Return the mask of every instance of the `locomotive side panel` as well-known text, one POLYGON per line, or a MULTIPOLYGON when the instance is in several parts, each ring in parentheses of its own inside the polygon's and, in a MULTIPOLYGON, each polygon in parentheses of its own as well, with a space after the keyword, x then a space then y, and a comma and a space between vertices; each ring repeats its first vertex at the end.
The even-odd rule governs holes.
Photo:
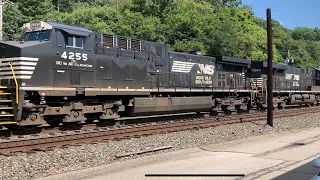
POLYGON ((167 65, 166 72, 159 74, 163 78, 160 80, 161 84, 164 84, 166 88, 183 91, 183 90, 187 91, 188 88, 191 92, 193 88, 211 88, 213 81, 212 81, 215 70, 215 58, 195 55, 179 53, 175 52, 169 52, 169 62, 167 65))
POLYGON ((301 82, 300 73, 301 73, 300 69, 296 68, 289 67, 288 70, 285 71, 284 76, 285 81, 283 82, 285 87, 285 90, 293 91, 302 89, 301 88, 301 82))
MULTIPOLYGON (((57 59, 52 69, 52 73, 57 74, 61 73, 65 73, 68 78, 64 79, 59 78, 55 77, 52 77, 52 82, 66 81, 66 87, 83 87, 87 88, 96 86, 95 77, 96 65, 95 61, 94 52, 92 48, 93 40, 91 36, 77 35, 63 33, 63 37, 67 40, 67 44, 57 44, 57 49, 55 58, 57 59)), ((59 86, 52 84, 52 86, 59 86)))
POLYGON ((157 74, 158 78, 157 80, 160 87, 164 88, 168 91, 175 92, 200 92, 202 91, 207 93, 220 92, 225 92, 237 90, 243 91, 248 90, 248 81, 246 77, 247 75, 248 66, 251 61, 247 60, 240 59, 220 56, 212 57, 189 54, 180 53, 174 52, 169 52, 169 62, 166 66, 165 72, 161 71, 157 74), (216 57, 220 61, 216 62, 216 57))
POLYGON ((215 60, 216 59, 203 56, 200 56, 199 59, 194 61, 196 63, 192 69, 191 73, 192 75, 191 82, 191 86, 194 88, 210 88, 210 89, 214 86, 213 84, 215 76, 216 66, 215 60))
POLYGON ((154 81, 155 64, 158 62, 162 62, 163 55, 157 51, 164 50, 152 42, 146 42, 121 36, 96 33, 95 36, 95 49, 98 66, 97 67, 97 72, 98 74, 97 79, 101 91, 100 94, 109 95, 150 95, 150 89, 155 86, 154 81))
POLYGON ((229 57, 225 56, 215 56, 217 59, 217 65, 216 63, 217 69, 217 86, 218 88, 222 88, 224 90, 232 89, 233 90, 247 90, 248 88, 248 80, 247 80, 249 64, 250 66, 251 62, 252 61, 243 59, 229 57))

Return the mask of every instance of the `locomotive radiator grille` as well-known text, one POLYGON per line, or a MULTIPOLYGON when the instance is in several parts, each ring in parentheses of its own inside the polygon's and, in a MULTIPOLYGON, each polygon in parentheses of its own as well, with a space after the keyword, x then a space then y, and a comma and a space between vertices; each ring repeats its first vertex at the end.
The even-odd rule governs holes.
POLYGON ((106 48, 111 48, 112 47, 113 48, 115 43, 114 42, 114 36, 108 35, 103 35, 103 47, 106 48))
POLYGON ((24 57, 12 57, 10 58, 6 58, 0 59, 0 80, 5 79, 14 79, 14 77, 12 73, 12 70, 8 62, 10 62, 15 73, 16 79, 31 79, 33 72, 37 64, 38 60, 38 58, 24 57))

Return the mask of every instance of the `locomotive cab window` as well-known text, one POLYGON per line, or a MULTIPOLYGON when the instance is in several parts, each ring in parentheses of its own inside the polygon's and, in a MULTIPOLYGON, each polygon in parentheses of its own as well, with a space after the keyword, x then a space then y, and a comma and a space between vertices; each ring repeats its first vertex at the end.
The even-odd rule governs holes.
POLYGON ((69 35, 67 37, 67 47, 78 48, 83 48, 84 41, 84 37, 81 36, 69 35))
POLYGON ((45 30, 43 31, 39 31, 27 32, 25 35, 25 41, 48 41, 50 37, 50 32, 49 30, 45 30))

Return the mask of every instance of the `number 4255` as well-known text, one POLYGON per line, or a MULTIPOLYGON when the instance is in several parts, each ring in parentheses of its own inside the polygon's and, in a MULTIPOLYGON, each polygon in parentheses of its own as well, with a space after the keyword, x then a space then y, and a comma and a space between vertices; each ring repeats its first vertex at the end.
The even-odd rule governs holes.
POLYGON ((87 54, 81 53, 79 53, 69 52, 67 56, 67 52, 65 51, 61 56, 61 58, 65 59, 76 60, 80 60, 87 61, 87 54))

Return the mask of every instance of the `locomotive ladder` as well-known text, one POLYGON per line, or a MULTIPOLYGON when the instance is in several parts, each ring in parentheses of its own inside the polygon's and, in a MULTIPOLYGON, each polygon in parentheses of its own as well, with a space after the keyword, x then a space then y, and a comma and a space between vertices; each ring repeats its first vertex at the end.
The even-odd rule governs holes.
POLYGON ((259 96, 260 95, 264 96, 265 92, 264 93, 263 78, 252 78, 250 79, 251 83, 251 103, 252 105, 256 104, 256 101, 259 96))
POLYGON ((19 101, 19 96, 18 98, 19 92, 19 87, 15 74, 14 70, 11 63, 9 61, 8 63, 12 72, 13 77, 15 85, 15 92, 16 93, 12 93, 14 90, 10 90, 12 89, 7 86, 0 86, 0 125, 12 124, 16 124, 16 122, 14 122, 14 105, 17 105, 19 101))

